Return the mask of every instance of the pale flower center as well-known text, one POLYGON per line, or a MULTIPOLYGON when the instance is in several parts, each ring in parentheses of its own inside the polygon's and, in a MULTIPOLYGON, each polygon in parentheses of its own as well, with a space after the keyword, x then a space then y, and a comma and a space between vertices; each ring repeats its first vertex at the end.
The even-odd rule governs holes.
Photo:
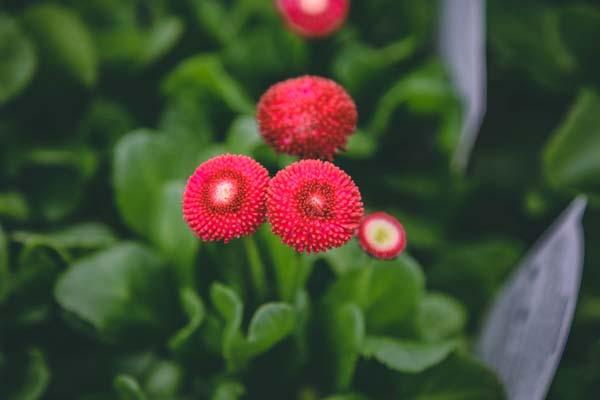
POLYGON ((376 220, 368 223, 366 227, 366 235, 372 246, 380 250, 388 250, 393 248, 399 242, 399 233, 396 227, 390 222, 383 220, 376 220))
POLYGON ((216 203, 225 204, 231 202, 235 194, 234 185, 231 181, 224 181, 217 184, 214 190, 213 198, 216 203))
POLYGON ((329 5, 329 0, 299 0, 299 4, 302 11, 307 14, 314 15, 319 14, 325 11, 329 5))

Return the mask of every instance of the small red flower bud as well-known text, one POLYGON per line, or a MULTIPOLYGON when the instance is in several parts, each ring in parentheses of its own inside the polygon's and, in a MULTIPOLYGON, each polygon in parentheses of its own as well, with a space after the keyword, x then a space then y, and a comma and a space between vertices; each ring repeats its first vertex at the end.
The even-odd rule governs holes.
POLYGON ((267 215, 273 231, 287 245, 292 247, 299 252, 320 252, 342 246, 353 237, 363 215, 363 206, 359 190, 349 175, 331 163, 318 160, 303 160, 292 164, 279 172, 270 182, 267 197, 267 215))
POLYGON ((340 85, 329 79, 313 76, 303 76, 278 83, 269 88, 259 101, 257 109, 257 118, 260 132, 267 143, 274 147, 276 151, 306 158, 321 158, 332 160, 335 153, 340 149, 344 149, 347 143, 348 137, 355 131, 358 117, 355 103, 349 95, 340 85))
POLYGON ((300 34, 307 37, 322 37, 330 34, 339 29, 346 19, 349 8, 349 0, 277 0, 277 6, 286 22, 291 29, 300 34))
POLYGON ((265 200, 269 177, 268 170, 248 156, 227 154, 214 157, 203 163, 198 167, 188 181, 183 196, 183 214, 187 223, 200 239, 207 241, 214 241, 221 240, 226 243, 232 239, 251 234, 265 221, 265 200))
POLYGON ((367 253, 376 258, 383 259, 392 259, 398 256, 405 248, 407 243, 405 230, 400 222, 392 216, 383 212, 377 212, 366 216, 360 225, 358 233, 358 239, 361 246, 367 253))

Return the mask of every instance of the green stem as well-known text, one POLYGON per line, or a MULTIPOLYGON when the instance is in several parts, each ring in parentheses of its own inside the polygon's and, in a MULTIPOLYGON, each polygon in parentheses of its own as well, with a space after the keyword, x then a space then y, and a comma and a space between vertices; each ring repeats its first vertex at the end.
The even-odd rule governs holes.
POLYGON ((261 302, 265 300, 267 295, 267 285, 265 269, 260 257, 257 246, 253 238, 249 237, 245 237, 243 240, 247 258, 250 268, 251 276, 254 290, 258 300, 261 302))

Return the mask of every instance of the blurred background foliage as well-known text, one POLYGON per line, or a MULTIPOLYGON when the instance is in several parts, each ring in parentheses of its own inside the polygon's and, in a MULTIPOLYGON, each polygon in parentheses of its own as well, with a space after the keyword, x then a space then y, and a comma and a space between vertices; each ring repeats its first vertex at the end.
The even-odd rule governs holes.
POLYGON ((0 6, 0 398, 5 399, 317 399, 499 399, 504 397, 495 376, 468 354, 487 305, 523 253, 577 193, 588 194, 591 204, 584 220, 588 247, 583 282, 572 333, 548 399, 592 399, 600 389, 600 153, 600 57, 600 7, 594 1, 488 1, 488 111, 467 174, 456 174, 448 166, 461 126, 461 106, 436 55, 437 2, 385 0, 353 1, 348 22, 340 32, 325 40, 307 41, 286 31, 270 0, 94 0, 30 1, 4 0, 0 6), (252 155, 274 172, 292 159, 274 154, 259 138, 253 114, 255 101, 273 82, 306 73, 328 76, 345 86, 358 103, 360 128, 336 162, 355 178, 369 210, 387 210, 407 226, 410 254, 388 264, 367 259, 354 242, 321 256, 299 256, 283 246, 265 227, 256 236, 224 245, 198 243, 181 219, 180 202, 185 179, 201 161, 225 151, 252 155))

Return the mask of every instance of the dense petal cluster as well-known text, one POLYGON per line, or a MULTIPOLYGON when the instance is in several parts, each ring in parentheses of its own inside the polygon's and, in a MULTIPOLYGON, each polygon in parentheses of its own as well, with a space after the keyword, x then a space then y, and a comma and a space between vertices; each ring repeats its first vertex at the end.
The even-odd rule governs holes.
POLYGON ((353 237, 363 216, 363 206, 359 190, 351 178, 343 171, 331 163, 318 160, 303 160, 292 164, 282 170, 272 179, 268 189, 267 200, 267 217, 272 226, 273 232, 281 238, 283 242, 300 252, 320 252, 342 246, 353 237))
POLYGON ((358 233, 358 239, 361 246, 364 250, 375 258, 384 259, 392 259, 396 257, 405 249, 407 242, 405 230, 400 222, 392 216, 383 212, 377 212, 366 216, 360 225, 358 233))
POLYGON ((225 154, 213 158, 200 165, 189 179, 186 186, 183 197, 183 214, 187 223, 200 239, 207 241, 214 241, 221 240, 226 243, 232 239, 253 233, 265 220, 265 200, 269 177, 268 171, 249 156, 225 154))
POLYGON ((304 36, 311 37, 321 37, 329 35, 341 27, 346 19, 349 8, 349 0, 276 0, 278 8, 289 27, 296 32, 304 36))
POLYGON ((349 94, 338 84, 329 79, 313 76, 305 76, 291 79, 275 84, 261 97, 257 109, 257 118, 260 132, 267 143, 274 147, 276 151, 306 158, 321 158, 331 160, 337 151, 345 148, 349 136, 355 131, 358 117, 356 106, 349 94))

